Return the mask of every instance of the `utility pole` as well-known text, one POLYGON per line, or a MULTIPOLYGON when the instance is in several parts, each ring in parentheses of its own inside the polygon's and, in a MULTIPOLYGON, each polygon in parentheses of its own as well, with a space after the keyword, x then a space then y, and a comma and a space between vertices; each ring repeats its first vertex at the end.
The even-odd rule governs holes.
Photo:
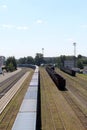
POLYGON ((42 48, 42 53, 44 58, 44 48, 42 48))
POLYGON ((76 67, 76 43, 75 42, 73 43, 74 49, 74 67, 76 67))

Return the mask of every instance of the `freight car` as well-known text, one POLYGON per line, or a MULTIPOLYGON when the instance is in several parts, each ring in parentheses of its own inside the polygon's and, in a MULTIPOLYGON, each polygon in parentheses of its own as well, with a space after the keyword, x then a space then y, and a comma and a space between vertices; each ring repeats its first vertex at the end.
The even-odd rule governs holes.
POLYGON ((54 71, 55 70, 51 68, 53 67, 48 67, 47 65, 46 70, 56 85, 59 89, 60 90, 65 90, 66 82, 64 78, 54 71))
POLYGON ((71 69, 71 68, 66 67, 68 68, 62 67, 60 67, 60 71, 61 70, 66 73, 72 76, 76 76, 76 71, 71 69))

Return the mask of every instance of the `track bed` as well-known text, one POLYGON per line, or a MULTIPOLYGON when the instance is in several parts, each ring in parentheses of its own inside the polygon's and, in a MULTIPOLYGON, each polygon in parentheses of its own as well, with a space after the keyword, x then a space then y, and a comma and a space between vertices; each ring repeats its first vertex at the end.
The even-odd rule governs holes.
POLYGON ((44 69, 45 68, 41 68, 40 72, 41 76, 40 78, 41 80, 41 113, 42 125, 42 129, 45 130, 87 130, 87 122, 86 111, 84 112, 82 111, 82 107, 70 91, 62 91, 62 92, 59 90, 57 88, 47 73, 44 69))

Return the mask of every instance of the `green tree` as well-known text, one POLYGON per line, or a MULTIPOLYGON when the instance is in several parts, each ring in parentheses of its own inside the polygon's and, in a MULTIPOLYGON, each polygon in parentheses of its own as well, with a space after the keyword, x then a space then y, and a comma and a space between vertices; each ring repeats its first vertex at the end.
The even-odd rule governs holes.
POLYGON ((35 64, 39 66, 44 63, 44 61, 43 54, 41 53, 37 53, 35 57, 35 64))
POLYGON ((26 62, 26 57, 22 58, 21 57, 18 61, 18 64, 25 64, 26 62))
POLYGON ((61 55, 60 58, 61 66, 64 66, 64 61, 66 60, 66 56, 65 55, 61 55))
POLYGON ((14 69, 15 71, 14 65, 13 67, 13 63, 9 63, 8 66, 8 70, 12 72, 14 69))
POLYGON ((77 59, 81 59, 82 57, 83 56, 79 54, 77 58, 77 59))
POLYGON ((34 60, 33 57, 29 56, 26 57, 22 58, 21 57, 18 61, 18 64, 34 64, 34 60))
POLYGON ((59 56, 57 59, 57 65, 59 69, 61 66, 61 60, 59 56))
POLYGON ((34 64, 34 59, 30 56, 29 55, 26 59, 26 63, 29 64, 34 64))
POLYGON ((17 65, 15 57, 8 57, 6 61, 6 67, 8 70, 9 71, 13 71, 17 69, 17 65))
POLYGON ((80 58, 77 62, 77 67, 81 69, 83 69, 84 65, 83 67, 83 62, 80 58))

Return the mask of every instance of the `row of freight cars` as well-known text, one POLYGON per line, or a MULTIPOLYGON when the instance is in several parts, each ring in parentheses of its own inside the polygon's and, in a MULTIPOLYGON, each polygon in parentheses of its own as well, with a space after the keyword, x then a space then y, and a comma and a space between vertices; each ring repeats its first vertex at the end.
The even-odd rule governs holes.
POLYGON ((62 76, 55 72, 55 69, 54 71, 53 67, 48 66, 47 65, 46 70, 56 85, 59 89, 60 90, 65 90, 66 82, 66 81, 62 76))
MULTIPOLYGON (((55 72, 54 67, 52 66, 48 66, 47 65, 46 70, 56 85, 59 89, 60 90, 66 90, 66 86, 65 88, 66 84, 66 81, 62 76, 55 72)), ((76 71, 69 68, 67 68, 61 67, 60 70, 72 76, 76 76, 76 71)))
POLYGON ((66 67, 67 68, 63 67, 60 67, 60 70, 72 76, 76 76, 76 71, 70 68, 66 67))

